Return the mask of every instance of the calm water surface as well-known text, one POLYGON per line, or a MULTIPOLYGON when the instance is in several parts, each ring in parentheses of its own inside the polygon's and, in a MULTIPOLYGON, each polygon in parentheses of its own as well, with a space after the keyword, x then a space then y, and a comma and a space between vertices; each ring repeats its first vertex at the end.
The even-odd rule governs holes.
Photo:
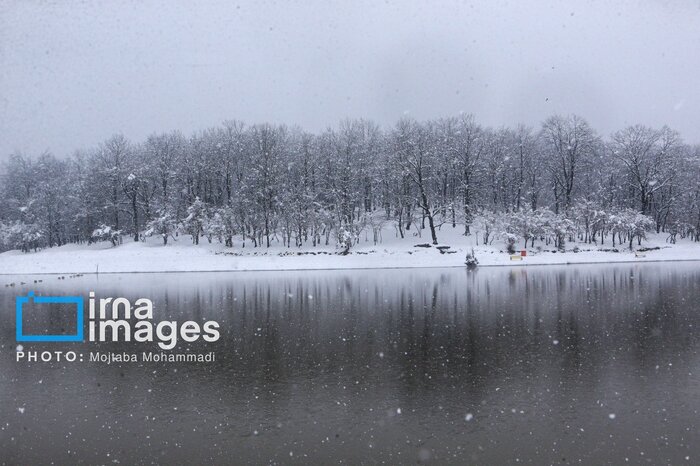
MULTIPOLYGON (((471 274, 462 269, 331 272, 106 275, 71 278, 42 277, 43 283, 33 284, 34 277, 0 277, 0 302, 4 323, 0 331, 0 463, 7 464, 295 464, 626 464, 700 464, 700 264, 692 263, 518 268, 483 268, 471 274), (148 297, 155 302, 155 320, 218 320, 222 338, 216 343, 179 343, 177 351, 217 352, 214 363, 15 363, 14 297, 32 289, 39 294, 85 294, 92 289, 100 296, 148 297)), ((129 343, 29 344, 24 350, 129 351, 157 350, 154 345, 129 343)))

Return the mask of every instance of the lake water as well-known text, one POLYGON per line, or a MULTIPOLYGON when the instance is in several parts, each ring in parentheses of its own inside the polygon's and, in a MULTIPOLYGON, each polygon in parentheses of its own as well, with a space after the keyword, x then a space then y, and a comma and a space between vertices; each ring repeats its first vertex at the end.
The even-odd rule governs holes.
MULTIPOLYGON (((508 268, 355 271, 319 272, 101 275, 74 278, 0 276, 0 301, 4 323, 0 335, 0 461, 4 464, 184 464, 363 464, 627 464, 700 464, 700 263, 508 268), (222 337, 216 342, 180 343, 175 351, 216 352, 212 363, 179 363, 15 362, 14 298, 32 289, 41 295, 85 295, 93 289, 98 296, 148 297, 155 302, 155 320, 218 320, 222 337)), ((24 350, 74 350, 81 353, 158 350, 154 343, 25 343, 24 350)), ((61 317, 53 317, 51 324, 62 326, 61 317)))

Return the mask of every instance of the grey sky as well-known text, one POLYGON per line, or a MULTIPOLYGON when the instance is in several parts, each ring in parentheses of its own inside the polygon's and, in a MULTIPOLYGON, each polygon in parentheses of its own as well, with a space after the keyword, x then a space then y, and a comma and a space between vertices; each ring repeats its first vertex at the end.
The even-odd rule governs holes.
POLYGON ((250 123, 268 121, 295 124, 316 132, 346 117, 366 117, 388 127, 405 113, 420 119, 469 112, 488 125, 537 124, 553 113, 579 113, 605 135, 628 124, 668 125, 680 131, 688 142, 700 142, 700 1, 482 1, 338 1, 260 2, 155 2, 44 2, 0 0, 0 159, 16 149, 34 155, 46 149, 60 156, 94 145, 118 131, 137 141, 151 133, 179 129, 187 134, 235 118, 250 123))

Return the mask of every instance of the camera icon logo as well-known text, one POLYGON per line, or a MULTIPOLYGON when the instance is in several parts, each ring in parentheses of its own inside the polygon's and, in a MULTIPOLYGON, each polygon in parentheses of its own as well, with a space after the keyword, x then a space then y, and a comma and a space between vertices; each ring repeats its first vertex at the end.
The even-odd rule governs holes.
POLYGON ((25 296, 16 296, 16 340, 22 342, 81 342, 83 339, 84 314, 83 299, 81 296, 35 296, 34 292, 30 292, 25 296), (23 306, 30 303, 43 304, 75 304, 76 334, 24 334, 23 329, 23 306))

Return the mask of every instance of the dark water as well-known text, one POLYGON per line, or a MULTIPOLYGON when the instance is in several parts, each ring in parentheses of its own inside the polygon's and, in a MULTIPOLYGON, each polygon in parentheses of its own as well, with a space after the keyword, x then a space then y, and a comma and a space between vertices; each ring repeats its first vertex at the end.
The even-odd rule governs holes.
MULTIPOLYGON (((482 269, 472 274, 460 269, 289 273, 110 275, 70 278, 43 277, 45 282, 30 286, 40 294, 86 294, 92 289, 100 296, 148 297, 155 302, 155 319, 219 320, 223 330, 219 342, 180 343, 175 351, 217 352, 214 363, 28 363, 15 361, 14 296, 29 291, 29 285, 4 288, 2 281, 27 281, 27 277, 0 277, 0 300, 4 321, 0 335, 0 461, 7 464, 280 464, 612 464, 700 464, 700 268, 699 263, 482 269)), ((23 350, 140 351, 157 349, 149 343, 26 343, 23 350)))

